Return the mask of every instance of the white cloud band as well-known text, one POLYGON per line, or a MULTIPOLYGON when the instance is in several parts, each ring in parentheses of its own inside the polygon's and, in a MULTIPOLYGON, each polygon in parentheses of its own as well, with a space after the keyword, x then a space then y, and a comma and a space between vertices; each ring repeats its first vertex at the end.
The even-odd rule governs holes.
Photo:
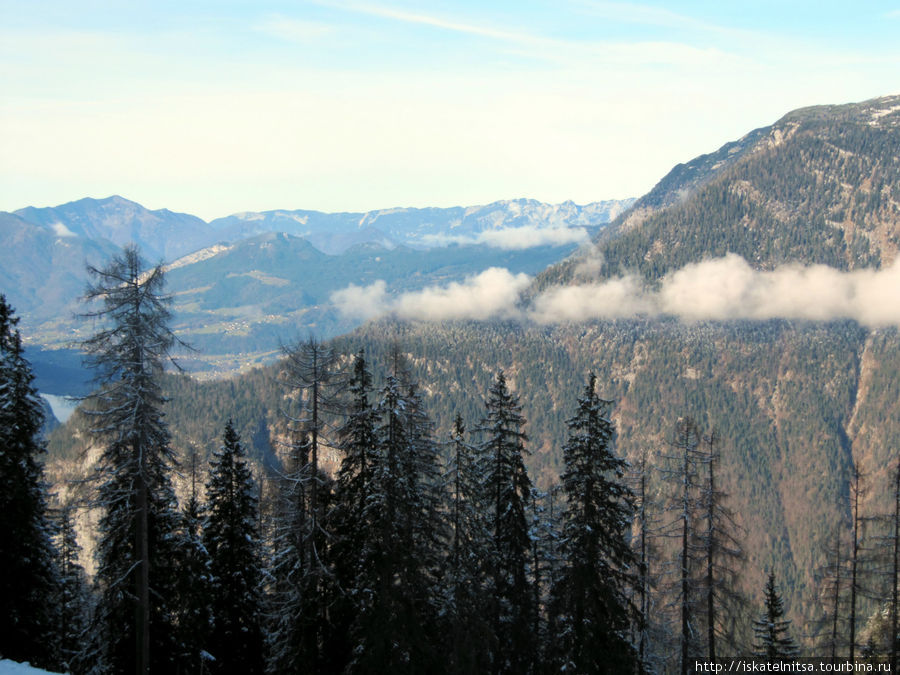
POLYGON ((521 294, 531 281, 526 274, 515 275, 505 269, 492 268, 462 281, 390 297, 382 280, 366 287, 350 286, 332 294, 331 299, 343 314, 365 319, 391 313, 401 318, 427 320, 512 318, 527 319, 542 324, 640 316, 671 315, 687 321, 747 319, 760 320, 776 318, 810 320, 853 319, 866 326, 900 325, 900 260, 881 270, 868 269, 845 272, 821 265, 805 266, 790 264, 768 271, 755 270, 741 257, 730 253, 725 257, 687 265, 664 278, 658 290, 651 290, 634 274, 606 281, 553 288, 538 295, 524 311, 520 306, 521 294))

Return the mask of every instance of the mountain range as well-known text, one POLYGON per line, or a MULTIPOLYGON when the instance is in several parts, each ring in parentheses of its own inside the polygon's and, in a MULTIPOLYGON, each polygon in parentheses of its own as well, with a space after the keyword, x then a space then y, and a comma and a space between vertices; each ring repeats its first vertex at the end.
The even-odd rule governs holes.
POLYGON ((509 200, 476 207, 383 210, 364 213, 324 213, 313 211, 276 211, 237 214, 208 223, 194 216, 165 210, 151 210, 116 195, 106 199, 84 199, 51 208, 29 207, 0 215, 0 287, 23 319, 23 328, 31 343, 52 349, 72 345, 82 334, 79 299, 87 282, 86 265, 102 267, 123 244, 135 243, 149 263, 165 261, 170 271, 168 287, 174 297, 175 331, 198 350, 185 364, 193 369, 223 372, 273 358, 281 343, 311 330, 326 338, 351 329, 360 323, 359 317, 344 316, 330 300, 331 294, 353 284, 368 284, 378 280, 398 292, 461 280, 495 266, 532 275, 565 257, 634 200, 608 201, 579 206, 571 202, 553 205, 527 200, 509 200))

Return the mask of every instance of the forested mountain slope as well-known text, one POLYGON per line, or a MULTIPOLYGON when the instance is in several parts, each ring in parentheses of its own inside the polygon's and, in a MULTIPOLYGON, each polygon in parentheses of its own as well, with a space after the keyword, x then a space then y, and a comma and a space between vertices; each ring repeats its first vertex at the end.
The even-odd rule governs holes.
MULTIPOLYGON (((791 112, 769 127, 759 129, 709 155, 678 165, 647 194, 599 235, 591 256, 604 261, 600 274, 604 279, 635 271, 652 281, 686 264, 731 253, 739 254, 757 269, 771 269, 786 262, 819 263, 842 269, 885 266, 895 260, 900 242, 900 95, 855 104, 806 108, 791 112)), ((537 282, 540 288, 573 280, 578 261, 570 260, 549 268, 537 282)))

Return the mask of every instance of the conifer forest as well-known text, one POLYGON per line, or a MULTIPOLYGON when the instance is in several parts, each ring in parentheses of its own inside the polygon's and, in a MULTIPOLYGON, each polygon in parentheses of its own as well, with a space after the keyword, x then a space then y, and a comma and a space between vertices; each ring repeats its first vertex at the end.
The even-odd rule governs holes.
POLYGON ((43 412, 12 306, 0 298, 0 585, 0 656, 70 673, 454 673, 694 673, 695 663, 735 656, 784 661, 803 655, 898 664, 898 562, 900 558, 900 466, 892 466, 892 493, 879 500, 859 500, 866 485, 857 469, 849 486, 853 518, 848 532, 835 531, 816 576, 823 612, 813 633, 801 631, 786 617, 784 589, 771 569, 765 588, 747 589, 747 536, 721 479, 719 432, 686 415, 678 419, 651 463, 645 451, 629 462, 617 452, 614 400, 604 398, 605 383, 593 371, 573 375, 558 438, 561 464, 555 479, 538 484, 529 469, 529 425, 518 395, 501 369, 494 373, 476 414, 442 410, 453 422, 440 433, 399 343, 378 363, 363 349, 342 351, 311 338, 286 347, 279 367, 278 431, 270 458, 256 457, 232 420, 208 432, 218 439, 213 453, 176 445, 162 383, 182 344, 172 331, 163 268, 146 268, 133 246, 102 268, 92 268, 84 315, 96 331, 83 344, 98 384, 79 410, 93 455, 90 474, 61 496, 51 492, 43 473, 43 412), (94 513, 97 536, 89 575, 75 525, 78 514, 94 513), (892 508, 872 513, 875 502, 892 508))

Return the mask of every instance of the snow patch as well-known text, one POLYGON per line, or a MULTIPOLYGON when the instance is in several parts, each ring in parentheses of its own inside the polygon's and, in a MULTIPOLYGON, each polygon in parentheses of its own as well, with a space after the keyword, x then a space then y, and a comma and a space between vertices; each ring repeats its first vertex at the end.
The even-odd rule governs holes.
POLYGON ((878 121, 882 118, 895 112, 900 111, 900 105, 896 105, 891 107, 879 110, 874 111, 871 116, 870 123, 872 126, 877 125, 878 121))
POLYGON ((183 256, 166 266, 167 270, 177 269, 177 268, 196 263, 206 260, 231 249, 230 245, 219 244, 206 248, 202 249, 193 253, 183 256))

